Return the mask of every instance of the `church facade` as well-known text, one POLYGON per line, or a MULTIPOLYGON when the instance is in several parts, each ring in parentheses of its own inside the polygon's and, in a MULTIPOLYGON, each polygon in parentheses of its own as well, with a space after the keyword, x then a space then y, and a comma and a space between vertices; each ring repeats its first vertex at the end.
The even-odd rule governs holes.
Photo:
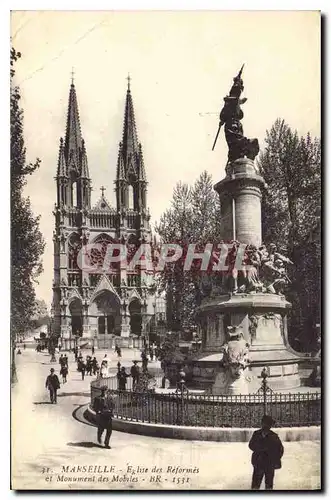
POLYGON ((59 155, 56 179, 57 201, 54 211, 55 220, 54 243, 53 319, 52 326, 53 335, 57 336, 62 347, 68 349, 78 345, 87 345, 102 348, 111 348, 115 345, 131 347, 140 347, 147 341, 155 320, 155 288, 153 275, 148 273, 142 265, 129 270, 126 260, 105 265, 108 246, 120 243, 130 250, 137 248, 139 244, 151 242, 150 214, 147 205, 147 182, 141 143, 138 142, 133 103, 129 80, 125 102, 123 135, 119 147, 115 183, 116 207, 112 207, 101 187, 101 196, 95 205, 91 207, 91 193, 92 187, 87 158, 86 148, 81 129, 75 84, 71 81, 65 137, 60 139, 59 155), (86 254, 89 258, 86 267, 86 254))

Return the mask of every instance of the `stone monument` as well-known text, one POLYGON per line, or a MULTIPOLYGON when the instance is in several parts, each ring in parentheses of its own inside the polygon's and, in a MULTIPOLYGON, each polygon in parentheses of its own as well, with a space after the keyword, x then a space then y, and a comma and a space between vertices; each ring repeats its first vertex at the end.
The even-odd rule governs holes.
POLYGON ((290 351, 287 336, 287 314, 291 305, 285 298, 284 291, 289 280, 287 273, 287 266, 292 264, 290 260, 276 249, 275 245, 262 245, 261 207, 261 199, 265 183, 255 164, 255 158, 259 151, 258 140, 245 138, 241 121, 243 114, 241 107, 248 99, 240 97, 244 89, 242 77, 243 66, 234 80, 229 95, 224 98, 224 106, 220 114, 220 122, 213 149, 223 124, 228 148, 228 159, 225 178, 219 181, 214 187, 220 197, 221 209, 221 218, 220 223, 223 241, 231 245, 234 253, 244 246, 243 269, 237 269, 233 264, 225 274, 207 277, 208 286, 202 286, 202 299, 198 312, 198 320, 202 343, 201 357, 193 363, 193 384, 197 387, 205 388, 215 394, 241 394, 255 392, 260 385, 261 370, 266 366, 268 374, 268 383, 273 390, 294 389, 300 386, 297 356, 290 351))

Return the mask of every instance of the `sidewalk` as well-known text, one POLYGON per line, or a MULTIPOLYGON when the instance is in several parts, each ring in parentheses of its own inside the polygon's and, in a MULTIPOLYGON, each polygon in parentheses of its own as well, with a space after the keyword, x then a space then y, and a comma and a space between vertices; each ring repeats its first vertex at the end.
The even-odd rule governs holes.
MULTIPOLYGON (((250 460, 251 454, 246 443, 223 443, 164 439, 114 432, 111 439, 112 449, 106 450, 97 444, 95 427, 78 423, 72 415, 77 408, 89 402, 91 376, 83 380, 75 368, 74 356, 69 354, 69 375, 67 384, 62 385, 58 393, 58 405, 48 405, 48 392, 44 389, 45 379, 52 365, 59 375, 59 364, 49 364, 50 356, 26 350, 17 359, 19 381, 12 391, 12 486, 17 489, 195 489, 245 490, 250 488, 251 470, 250 460), (106 468, 112 466, 116 469, 115 482, 113 473, 103 473, 104 482, 97 481, 100 474, 93 473, 94 467, 106 468), (182 468, 199 469, 197 473, 164 472, 178 466, 182 468), (68 472, 68 468, 92 466, 91 472, 68 472), (159 482, 150 479, 155 476, 156 468, 162 469, 159 482), (75 478, 83 476, 87 482, 76 482, 75 478), (137 466, 149 472, 137 473, 137 466), (136 474, 128 471, 128 467, 135 467, 136 474), (181 481, 189 478, 188 482, 177 484, 177 478, 181 481)), ((285 450, 282 470, 276 471, 275 489, 319 489, 320 461, 320 442, 290 442, 284 444, 285 450)), ((124 365, 130 366, 133 357, 123 354, 124 365)), ((117 357, 109 352, 107 356, 117 365, 117 357)), ((99 361, 104 355, 104 351, 96 353, 99 361)))

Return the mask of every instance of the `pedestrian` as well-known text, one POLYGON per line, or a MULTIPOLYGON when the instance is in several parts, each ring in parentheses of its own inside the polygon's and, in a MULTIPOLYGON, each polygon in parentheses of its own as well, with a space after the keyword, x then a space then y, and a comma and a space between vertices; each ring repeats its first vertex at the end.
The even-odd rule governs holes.
POLYGON ((60 383, 58 377, 54 372, 55 372, 54 368, 50 368, 50 375, 47 376, 45 387, 49 390, 50 398, 51 403, 57 403, 57 391, 60 387, 60 383))
POLYGON ((83 362, 83 357, 80 355, 77 360, 77 369, 80 373, 81 369, 81 366, 83 362))
POLYGON ((26 344, 24 342, 23 347, 24 351, 26 348, 26 344))
POLYGON ((150 360, 153 361, 154 357, 154 352, 152 347, 149 348, 150 360))
POLYGON ((66 353, 64 356, 64 362, 67 367, 68 367, 68 357, 66 353))
POLYGON ((17 354, 21 355, 21 351, 18 347, 17 354))
POLYGON ((95 350, 94 345, 92 345, 91 352, 92 356, 94 356, 95 350))
POLYGON ((86 365, 83 360, 82 360, 80 364, 80 369, 82 377, 82 380, 84 380, 86 369, 86 365))
POLYGON ((92 360, 90 356, 87 356, 86 363, 86 374, 91 376, 92 374, 92 360))
POLYGON ((69 367, 65 364, 63 364, 61 368, 60 375, 62 375, 63 384, 67 382, 68 368, 69 367))
POLYGON ((281 469, 281 460, 284 450, 281 440, 275 432, 271 431, 271 427, 275 425, 275 423, 272 417, 268 415, 264 415, 261 424, 261 428, 255 431, 252 436, 249 443, 249 447, 253 452, 251 462, 253 466, 253 472, 251 490, 259 490, 260 488, 263 477, 265 477, 265 490, 273 490, 274 473, 276 469, 281 469))
POLYGON ((109 443, 112 432, 112 424, 113 410, 114 406, 113 401, 111 397, 106 397, 107 386, 103 386, 101 389, 101 395, 96 397, 94 400, 93 407, 96 413, 97 419, 98 430, 97 431, 97 439, 99 444, 101 444, 102 435, 104 430, 106 430, 106 434, 104 444, 106 448, 110 449, 109 443))
POLYGON ((59 358, 60 369, 61 367, 62 369, 63 363, 63 355, 61 354, 59 358))
POLYGON ((117 355, 120 359, 121 355, 121 349, 118 345, 116 349, 117 355))
POLYGON ((125 372, 125 367, 121 367, 117 374, 118 384, 118 390, 123 391, 125 391, 126 390, 127 378, 131 376, 125 372))
POLYGON ((100 371, 101 378, 104 378, 108 377, 108 370, 107 361, 103 360, 101 364, 101 368, 100 371))
POLYGON ((138 364, 136 363, 139 363, 135 360, 134 362, 133 360, 133 364, 130 371, 132 378, 132 383, 133 389, 138 381, 139 381, 140 371, 138 364))
POLYGON ((146 354, 146 349, 145 349, 143 350, 142 350, 141 354, 142 362, 142 366, 143 370, 147 370, 148 361, 147 352, 146 354))
POLYGON ((98 363, 97 362, 96 357, 93 357, 92 361, 92 365, 93 375, 96 375, 97 371, 97 367, 98 363))

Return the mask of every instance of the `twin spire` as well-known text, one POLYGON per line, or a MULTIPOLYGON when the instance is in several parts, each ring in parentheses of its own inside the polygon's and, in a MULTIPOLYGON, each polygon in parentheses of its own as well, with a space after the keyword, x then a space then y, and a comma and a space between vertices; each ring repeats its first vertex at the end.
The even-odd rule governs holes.
POLYGON ((87 158, 84 140, 82 137, 80 123, 76 91, 72 76, 72 82, 70 87, 68 107, 65 140, 60 139, 60 146, 58 168, 58 177, 68 177, 72 174, 75 178, 80 177, 89 179, 89 174, 87 158))
POLYGON ((133 103, 130 86, 131 77, 127 76, 128 84, 126 97, 122 141, 119 145, 116 181, 123 180, 129 182, 141 181, 146 183, 146 176, 142 151, 142 147, 138 140, 135 120, 133 103))
MULTIPOLYGON (((57 177, 68 177, 72 175, 89 179, 89 173, 85 146, 81 131, 76 91, 72 73, 72 79, 70 87, 66 129, 65 140, 60 139, 60 146, 57 177)), ((119 146, 116 181, 123 180, 128 182, 139 181, 146 183, 146 177, 141 145, 138 141, 130 83, 131 79, 128 75, 128 84, 126 97, 122 141, 119 146)))

